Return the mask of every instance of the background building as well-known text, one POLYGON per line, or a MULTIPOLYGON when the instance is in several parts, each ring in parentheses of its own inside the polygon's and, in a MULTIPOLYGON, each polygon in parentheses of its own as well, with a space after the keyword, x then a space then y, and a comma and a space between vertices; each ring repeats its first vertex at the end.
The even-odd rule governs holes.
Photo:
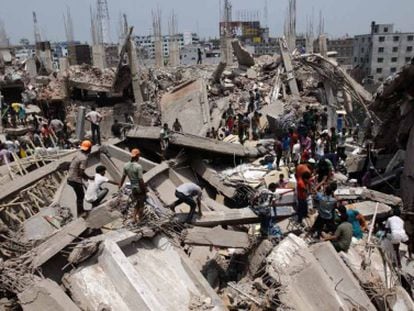
POLYGON ((414 57, 414 33, 410 33, 394 32, 394 24, 377 24, 372 21, 370 34, 360 35, 355 36, 354 40, 353 59, 353 66, 359 69, 363 73, 364 77, 378 81, 382 81, 399 70, 414 57))

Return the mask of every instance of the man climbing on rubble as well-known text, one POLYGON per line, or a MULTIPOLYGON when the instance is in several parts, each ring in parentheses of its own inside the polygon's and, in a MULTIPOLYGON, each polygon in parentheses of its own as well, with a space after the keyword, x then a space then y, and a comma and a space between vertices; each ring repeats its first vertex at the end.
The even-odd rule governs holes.
POLYGON ((92 107, 90 112, 86 114, 85 119, 86 117, 86 120, 90 121, 91 124, 92 140, 94 144, 101 145, 100 123, 102 121, 102 117, 100 113, 97 112, 95 107, 92 107))
POLYGON ((400 209, 393 209, 393 216, 389 217, 386 222, 385 227, 387 231, 387 238, 391 241, 395 255, 397 267, 401 269, 401 258, 399 249, 401 242, 406 242, 409 240, 408 236, 405 231, 404 226, 404 222, 401 218, 401 213, 400 209))
POLYGON ((322 232, 322 237, 324 241, 331 241, 336 251, 339 252, 343 251, 346 252, 349 250, 351 244, 353 233, 353 229, 351 223, 348 222, 348 217, 346 208, 344 206, 340 206, 338 209, 340 217, 340 224, 333 235, 322 232))
POLYGON ((93 208, 99 206, 102 201, 105 197, 109 191, 107 188, 103 188, 102 185, 105 183, 109 183, 115 185, 119 185, 115 181, 109 180, 105 175, 106 171, 106 167, 99 164, 96 168, 96 173, 93 181, 89 181, 88 187, 86 192, 85 197, 86 202, 91 203, 93 208))
POLYGON ((121 189, 127 176, 130 180, 131 192, 131 197, 133 201, 134 207, 133 219, 135 223, 143 218, 144 207, 147 195, 147 187, 143 179, 143 171, 142 167, 139 163, 140 153, 140 149, 132 149, 131 152, 131 157, 130 161, 125 164, 123 170, 123 174, 121 180, 119 184, 119 188, 121 189))
POLYGON ((253 199, 252 205, 255 212, 259 217, 260 221, 260 231, 261 235, 265 238, 268 236, 270 227, 271 226, 271 222, 276 220, 277 213, 276 208, 276 204, 280 197, 276 192, 277 187, 277 183, 270 183, 268 187, 263 189, 257 193, 253 199))
POLYGON ((87 160, 92 148, 92 143, 88 140, 84 140, 80 146, 80 150, 74 158, 70 164, 68 174, 67 182, 73 189, 76 195, 77 212, 77 216, 80 217, 84 211, 83 204, 85 194, 83 180, 93 180, 94 178, 87 175, 85 172, 87 165, 87 160))
POLYGON ((317 218, 311 230, 312 233, 317 233, 318 239, 323 231, 329 232, 333 232, 335 227, 334 222, 334 211, 336 207, 337 202, 334 196, 334 192, 336 191, 337 187, 337 183, 330 183, 323 193, 319 192, 316 194, 314 199, 316 203, 318 214, 317 218))
POLYGON ((201 208, 201 201, 202 191, 200 187, 194 183, 185 183, 177 187, 175 193, 177 200, 171 205, 168 207, 175 212, 175 207, 183 203, 184 203, 190 206, 190 211, 185 222, 190 223, 193 219, 196 208, 198 206, 199 213, 200 217, 202 215, 201 208), (196 200, 193 200, 195 196, 196 200))

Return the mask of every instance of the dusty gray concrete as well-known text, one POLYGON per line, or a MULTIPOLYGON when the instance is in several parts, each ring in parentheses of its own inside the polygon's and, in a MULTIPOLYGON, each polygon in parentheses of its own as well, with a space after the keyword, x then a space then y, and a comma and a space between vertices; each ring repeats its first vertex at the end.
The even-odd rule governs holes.
POLYGON ((81 311, 70 298, 66 294, 58 284, 53 281, 49 279, 43 279, 35 284, 35 285, 27 289, 18 295, 20 305, 21 305, 24 311, 81 311))

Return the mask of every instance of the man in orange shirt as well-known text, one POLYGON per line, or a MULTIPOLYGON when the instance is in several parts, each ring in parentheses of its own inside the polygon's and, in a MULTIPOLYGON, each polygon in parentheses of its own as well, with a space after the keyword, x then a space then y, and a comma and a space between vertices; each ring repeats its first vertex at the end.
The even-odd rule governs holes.
POLYGON ((307 201, 309 190, 309 181, 311 177, 311 172, 307 171, 303 173, 301 177, 297 178, 297 209, 298 223, 301 224, 304 218, 308 217, 308 206, 307 201))

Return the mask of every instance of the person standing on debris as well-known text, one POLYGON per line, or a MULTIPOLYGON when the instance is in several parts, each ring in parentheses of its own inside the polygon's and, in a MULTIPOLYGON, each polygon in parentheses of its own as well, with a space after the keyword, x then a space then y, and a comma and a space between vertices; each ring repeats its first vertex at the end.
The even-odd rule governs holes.
POLYGON ((97 112, 95 107, 92 107, 91 111, 85 115, 86 120, 90 121, 91 124, 92 140, 94 144, 101 145, 100 123, 102 121, 102 117, 100 113, 97 112))
POLYGON ((253 140, 257 140, 260 139, 260 134, 261 136, 260 129, 260 122, 261 114, 257 111, 255 111, 251 121, 252 128, 252 132, 253 140))
POLYGON ((258 88, 256 88, 255 91, 255 98, 254 109, 256 110, 260 110, 261 108, 261 96, 260 92, 258 88))
POLYGON ((335 153, 337 152, 338 136, 336 132, 336 128, 335 127, 331 127, 330 144, 330 153, 334 154, 335 153))
POLYGON ((309 182, 311 178, 311 174, 308 172, 304 172, 301 178, 297 178, 297 192, 296 190, 297 198, 297 210, 298 224, 302 224, 303 219, 307 217, 308 215, 308 203, 307 198, 308 200, 309 186, 309 182))
POLYGON ((85 199, 87 202, 92 204, 92 207, 98 207, 102 201, 105 197, 109 191, 107 188, 102 188, 103 183, 110 183, 114 185, 119 185, 114 181, 110 180, 105 176, 106 170, 105 166, 100 165, 96 167, 96 173, 93 181, 90 181, 86 190, 85 199))
POLYGON ((115 118, 114 123, 111 127, 111 131, 113 136, 117 138, 121 139, 122 130, 123 126, 119 123, 117 119, 116 120, 115 118))
POLYGON ((337 202, 334 196, 334 193, 337 188, 336 183, 332 183, 326 188, 324 193, 318 192, 314 199, 316 203, 318 212, 317 218, 310 232, 317 233, 318 239, 326 226, 327 232, 333 232, 335 227, 334 222, 334 211, 336 207, 337 202))
POLYGON ((322 237, 324 241, 331 241, 336 251, 339 252, 343 251, 346 252, 349 250, 352 241, 353 229, 351 223, 348 222, 348 217, 346 209, 344 206, 340 206, 338 209, 340 216, 340 224, 333 235, 322 232, 322 237))
POLYGON ((293 144, 292 153, 292 162, 293 162, 295 167, 300 163, 301 155, 301 147, 300 142, 298 139, 294 145, 293 144))
POLYGON ((320 115, 320 119, 321 129, 324 130, 327 128, 328 118, 328 109, 325 107, 321 113, 320 115))
POLYGON ((198 206, 200 216, 202 215, 201 208, 201 201, 202 191, 200 187, 194 183, 186 183, 182 184, 176 188, 175 195, 177 199, 173 204, 169 206, 175 213, 175 207, 183 203, 185 203, 190 206, 190 211, 186 219, 186 223, 190 223, 193 219, 196 208, 198 206), (193 198, 196 197, 196 200, 193 198))
POLYGON ((346 132, 346 128, 343 128, 341 132, 339 133, 338 134, 338 140, 337 153, 339 158, 343 160, 346 160, 346 152, 345 154, 346 147, 345 147, 347 135, 346 132))
POLYGON ((326 135, 325 133, 322 133, 316 143, 315 158, 318 160, 323 159, 325 154, 326 135))
POLYGON ((197 57, 197 64, 202 64, 202 51, 199 47, 197 50, 198 59, 197 57))
POLYGON ((175 121, 173 124, 173 130, 176 132, 183 132, 183 129, 181 124, 178 119, 177 117, 175 121))
POLYGON ((284 164, 285 165, 289 165, 290 161, 290 137, 288 133, 286 133, 283 138, 282 141, 282 157, 284 164))
POLYGON ((73 189, 76 195, 77 212, 78 218, 84 212, 83 203, 85 194, 84 190, 83 179, 88 180, 93 180, 94 178, 87 175, 85 172, 87 165, 87 160, 92 148, 92 143, 88 140, 84 140, 80 146, 80 150, 70 164, 68 174, 67 182, 73 189))
POLYGON ((389 217, 386 222, 385 227, 387 230, 387 237, 392 243, 395 254, 398 267, 401 268, 401 260, 399 248, 401 242, 407 242, 409 239, 405 231, 404 226, 404 222, 401 218, 401 213, 400 209, 393 209, 393 216, 389 217))
POLYGON ((247 110, 248 114, 249 113, 253 112, 255 109, 255 95, 253 91, 251 89, 249 92, 249 100, 247 110))
POLYGON ((165 158, 167 150, 169 145, 170 135, 170 130, 167 123, 164 123, 164 124, 160 132, 160 145, 163 156, 165 158))
POLYGON ((129 178, 131 187, 131 196, 135 205, 134 208, 133 218, 134 222, 138 222, 138 220, 142 220, 143 216, 144 208, 147 195, 147 187, 143 179, 143 168, 139 163, 140 153, 140 149, 132 149, 131 152, 131 157, 130 161, 125 164, 123 170, 123 174, 121 180, 119 184, 119 189, 121 189, 127 176, 129 178))
POLYGON ((277 137, 275 140, 274 145, 274 150, 276 157, 276 169, 279 170, 280 165, 280 161, 282 157, 283 153, 283 148, 282 139, 281 137, 277 137))

